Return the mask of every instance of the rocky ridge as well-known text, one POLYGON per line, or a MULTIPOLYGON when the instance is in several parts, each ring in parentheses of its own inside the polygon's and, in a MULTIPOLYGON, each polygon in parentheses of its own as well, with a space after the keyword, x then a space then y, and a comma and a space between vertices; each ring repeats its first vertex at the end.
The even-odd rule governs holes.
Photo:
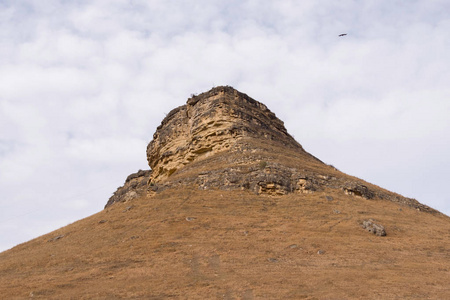
POLYGON ((337 189, 350 196, 372 199, 384 199, 412 207, 422 211, 436 213, 436 211, 416 201, 385 190, 357 178, 349 176, 326 164, 304 150, 302 146, 289 135, 281 120, 263 104, 229 86, 219 86, 199 95, 190 97, 185 105, 175 108, 163 119, 147 148, 147 159, 151 170, 138 172, 129 176, 123 187, 119 188, 109 200, 106 207, 114 203, 127 201, 147 192, 150 196, 165 190, 185 186, 192 186, 198 189, 249 190, 257 194, 276 195, 285 195, 291 193, 307 193, 324 192, 328 189, 337 189))

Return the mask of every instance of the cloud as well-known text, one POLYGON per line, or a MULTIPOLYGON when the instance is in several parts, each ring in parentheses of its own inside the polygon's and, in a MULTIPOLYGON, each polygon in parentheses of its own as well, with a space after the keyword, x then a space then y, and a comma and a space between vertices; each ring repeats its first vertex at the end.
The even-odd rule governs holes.
POLYGON ((14 219, 2 225, 3 249, 47 231, 100 210, 116 187, 122 184, 128 174, 147 167, 145 146, 166 113, 185 102, 191 94, 205 91, 216 85, 228 84, 264 103, 284 121, 288 130, 311 153, 344 171, 431 205, 449 214, 449 202, 441 188, 450 177, 446 153, 450 152, 449 95, 449 42, 450 20, 446 13, 450 8, 446 1, 340 1, 286 1, 270 2, 248 1, 54 1, 1 1, 0 6, 0 188, 5 193, 0 203, 14 219), (26 232, 21 222, 37 228, 42 224, 41 231, 26 232), (17 239, 3 234, 16 225, 17 239), (337 37, 341 33, 349 33, 345 38, 337 37))

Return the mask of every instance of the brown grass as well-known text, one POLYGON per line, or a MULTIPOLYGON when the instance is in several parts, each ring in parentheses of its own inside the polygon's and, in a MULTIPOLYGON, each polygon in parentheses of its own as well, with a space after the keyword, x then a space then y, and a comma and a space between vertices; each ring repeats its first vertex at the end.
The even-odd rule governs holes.
MULTIPOLYGON (((369 200, 344 194, 340 189, 328 189, 312 194, 293 193, 283 196, 256 195, 247 191, 200 190, 195 186, 185 186, 166 190, 152 197, 139 198, 123 203, 117 203, 94 215, 23 244, 0 254, 0 299, 112 299, 123 298, 146 299, 425 299, 450 299, 450 218, 441 214, 426 213, 385 200, 369 200), (370 234, 361 228, 362 221, 370 218, 385 226, 387 237, 380 237, 370 234)), ((259 167, 262 161, 267 165, 277 163, 300 170, 352 180, 360 180, 342 173, 322 163, 306 153, 261 141, 252 140, 253 150, 221 153, 205 157, 172 174, 171 180, 179 180, 197 175, 200 171, 225 168, 235 165, 259 167)), ((383 191, 378 187, 365 183, 372 190, 383 191)))
POLYGON ((364 199, 346 195, 334 189, 310 195, 296 194, 277 197, 259 196, 243 191, 200 191, 186 188, 166 191, 151 198, 140 198, 127 203, 118 203, 99 213, 0 254, 0 296, 5 299, 24 299, 29 297, 47 299, 105 299, 126 298, 149 299, 375 299, 450 299, 449 277, 450 271, 450 222, 448 217, 421 212, 386 201, 364 199), (387 229, 387 237, 378 237, 370 234, 359 227, 363 219, 373 218, 387 229), (48 241, 59 235, 65 235, 60 239, 48 241), (334 197, 332 201, 325 199, 326 195, 334 197))

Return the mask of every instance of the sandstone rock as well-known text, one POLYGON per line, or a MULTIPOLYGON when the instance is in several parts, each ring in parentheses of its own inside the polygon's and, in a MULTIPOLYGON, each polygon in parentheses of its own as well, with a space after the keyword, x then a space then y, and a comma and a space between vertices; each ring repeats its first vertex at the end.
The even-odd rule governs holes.
POLYGON ((358 184, 351 187, 344 187, 343 189, 346 194, 351 195, 359 196, 367 199, 371 199, 374 198, 374 193, 368 189, 368 186, 358 184))
POLYGON ((316 190, 312 182, 310 180, 309 182, 307 178, 300 178, 297 183, 297 187, 299 191, 300 191, 303 193, 311 193, 316 190))
MULTIPOLYGON (((291 193, 311 194, 317 192, 324 192, 328 189, 338 189, 349 195, 367 199, 383 199, 412 207, 420 211, 437 212, 432 209, 416 201, 379 188, 356 178, 349 176, 326 164, 307 152, 288 133, 283 123, 263 104, 228 86, 221 86, 188 99, 186 104, 170 111, 157 128, 152 140, 147 147, 147 159, 151 170, 142 171, 129 175, 123 187, 118 188, 105 207, 117 202, 125 202, 146 195, 150 197, 165 190, 188 186, 195 189, 248 190, 260 195, 281 196, 291 193)), ((325 196, 328 201, 333 201, 332 197, 325 196)))
POLYGON ((147 149, 147 156, 148 162, 153 171, 151 182, 158 182, 168 177, 188 163, 213 154, 231 149, 234 144, 241 138, 250 136, 258 139, 282 142, 287 147, 297 148, 300 152, 304 150, 287 132, 282 121, 277 118, 265 105, 228 86, 223 86, 212 89, 208 92, 189 98, 186 105, 181 106, 171 111, 162 122, 153 136, 152 140, 147 149))
POLYGON ((126 202, 138 197, 146 194, 147 186, 148 181, 152 170, 139 170, 139 171, 128 176, 123 186, 118 188, 114 194, 109 199, 105 207, 106 208, 114 203, 119 202, 126 202))
POLYGON ((370 219, 368 220, 363 221, 362 225, 362 229, 363 228, 369 232, 370 232, 378 236, 386 236, 386 232, 384 226, 374 223, 374 219, 370 219))

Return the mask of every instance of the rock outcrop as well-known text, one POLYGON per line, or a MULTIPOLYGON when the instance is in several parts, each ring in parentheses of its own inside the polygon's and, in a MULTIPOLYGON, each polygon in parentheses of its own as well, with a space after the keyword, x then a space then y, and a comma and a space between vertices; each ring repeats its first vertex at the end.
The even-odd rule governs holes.
POLYGON ((150 175, 152 171, 150 170, 139 170, 138 172, 130 174, 127 178, 123 186, 119 187, 109 199, 105 207, 105 208, 117 202, 124 202, 135 199, 137 197, 146 195, 147 189, 147 183, 149 179, 150 175))
POLYGON ((124 186, 119 188, 109 200, 106 206, 119 202, 126 201, 143 195, 146 187, 149 197, 164 190, 187 186, 198 189, 249 190, 256 194, 277 195, 285 195, 291 193, 299 193, 308 194, 318 192, 324 192, 328 189, 336 189, 350 196, 365 199, 383 199, 410 206, 422 211, 434 212, 436 211, 416 201, 385 190, 343 173, 306 152, 303 148, 287 131, 282 121, 263 104, 228 86, 220 86, 188 99, 186 104, 174 109, 163 119, 147 148, 147 158, 151 171, 143 171, 130 175, 124 186))
POLYGON ((153 171, 152 181, 158 182, 168 177, 187 164, 220 152, 231 150, 238 140, 244 137, 248 137, 280 143, 287 147, 303 151, 302 147, 288 134, 282 121, 277 118, 265 105, 230 87, 224 86, 214 88, 208 92, 189 98, 187 104, 174 109, 168 114, 156 131, 147 149, 147 156, 148 162, 153 171))

